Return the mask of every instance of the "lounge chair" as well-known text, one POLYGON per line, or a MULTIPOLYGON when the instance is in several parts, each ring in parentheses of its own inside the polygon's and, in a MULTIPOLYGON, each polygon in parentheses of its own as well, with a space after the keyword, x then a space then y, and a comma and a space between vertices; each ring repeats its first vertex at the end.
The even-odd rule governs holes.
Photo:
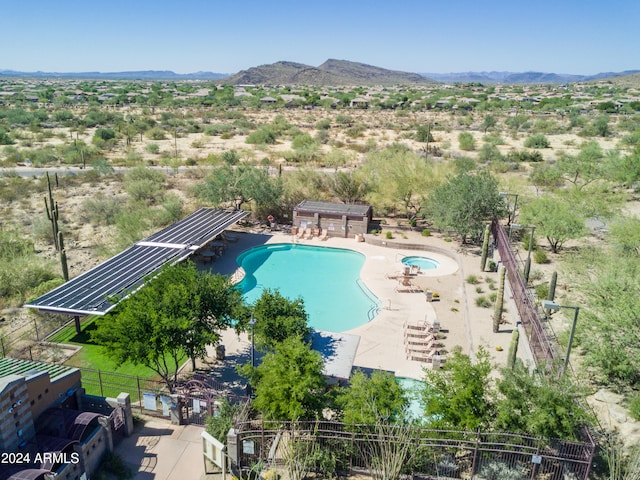
POLYGON ((321 233, 320 238, 321 241, 325 241, 328 240, 329 235, 328 230, 329 229, 324 228, 321 233))
POLYGON ((438 349, 434 347, 424 351, 408 350, 407 348, 406 353, 407 359, 415 361, 418 361, 426 363, 431 363, 433 359, 434 355, 438 354, 438 349))
POLYGON ((313 233, 311 228, 307 228, 302 238, 307 240, 312 238, 313 234, 313 233))
POLYGON ((304 230, 301 226, 299 227, 298 228, 297 235, 296 235, 298 239, 302 239, 304 237, 305 229, 304 230))

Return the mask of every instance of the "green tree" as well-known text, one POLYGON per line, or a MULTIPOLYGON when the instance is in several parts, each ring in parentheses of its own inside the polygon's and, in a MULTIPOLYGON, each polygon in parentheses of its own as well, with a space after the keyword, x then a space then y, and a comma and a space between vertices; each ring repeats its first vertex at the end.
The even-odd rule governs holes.
POLYGON ((490 357, 487 351, 480 347, 476 356, 476 361, 472 362, 470 357, 461 353, 461 349, 456 347, 441 370, 425 370, 425 387, 423 391, 423 398, 425 406, 425 417, 433 419, 431 425, 436 428, 442 427, 474 431, 487 428, 491 422, 493 411, 490 376, 491 370, 490 357))
POLYGON ((338 171, 334 174, 330 183, 330 189, 334 196, 344 203, 351 204, 359 202, 363 200, 370 190, 370 187, 367 181, 360 175, 351 171, 349 172, 338 171))
POLYGON ((206 177, 204 183, 195 186, 195 194, 199 199, 209 202, 215 206, 234 206, 253 201, 255 210, 258 215, 268 214, 273 209, 277 208, 283 192, 282 184, 279 178, 270 177, 266 169, 259 168, 243 164, 235 166, 225 165, 216 169, 206 177))
POLYGON ((410 219, 414 218, 420 210, 428 193, 438 182, 442 173, 442 167, 435 163, 427 161, 404 145, 395 144, 382 150, 369 153, 362 172, 370 181, 372 188, 369 198, 378 208, 393 210, 400 206, 403 213, 410 219))
POLYGON ((557 253, 567 240, 580 238, 587 233, 584 215, 576 206, 559 197, 546 194, 523 205, 520 214, 521 223, 536 226, 536 231, 546 237, 553 253, 557 253))
POLYGON ((496 404, 494 427, 499 430, 538 436, 546 438, 578 439, 580 428, 590 423, 591 418, 584 405, 585 392, 574 382, 570 375, 559 376, 557 371, 540 371, 532 372, 518 359, 513 369, 504 369, 500 378, 497 382, 498 400, 496 404))
POLYGON ((483 130, 484 134, 486 134, 489 129, 495 127, 497 123, 497 122, 496 118, 492 115, 486 115, 483 120, 483 121, 480 126, 483 130))
POLYGON ((193 360, 206 357, 206 346, 219 342, 219 331, 232 325, 232 318, 241 315, 242 300, 240 292, 232 286, 228 278, 199 271, 191 263, 175 265, 165 268, 157 276, 149 278, 142 289, 119 303, 113 312, 98 321, 98 328, 92 335, 96 342, 106 347, 107 354, 119 364, 127 361, 147 366, 159 375, 171 390, 175 382, 180 359, 186 354, 193 360))
POLYGON ((323 406, 323 397, 326 387, 326 382, 322 373, 323 367, 323 358, 299 337, 289 337, 276 345, 274 351, 267 352, 258 366, 252 371, 247 364, 242 370, 249 378, 250 384, 255 392, 254 407, 270 420, 285 420, 312 419, 319 415, 323 406))
POLYGON ((557 168, 562 174, 564 179, 576 188, 580 189, 591 183, 603 178, 603 163, 604 153, 597 141, 590 141, 582 144, 579 153, 573 156, 566 154, 561 155, 557 163, 557 168))
POLYGON ((479 235, 482 231, 485 223, 494 219, 503 217, 506 213, 505 204, 499 193, 497 180, 489 173, 483 172, 477 174, 461 173, 435 189, 429 199, 428 207, 428 214, 439 228, 452 229, 461 235, 463 243, 466 242, 467 237, 479 235))
POLYGON ((403 391, 392 373, 376 370, 369 377, 361 370, 357 370, 351 377, 349 386, 341 388, 335 401, 342 409, 342 420, 348 424, 373 424, 382 419, 392 422, 402 419, 404 411, 408 403, 403 391))
POLYGON ((291 337, 299 337, 305 340, 311 331, 308 325, 308 316, 305 310, 304 302, 301 298, 290 300, 282 296, 277 290, 273 291, 266 289, 252 307, 254 317, 257 321, 254 327, 255 340, 257 345, 272 350, 281 342, 291 337))

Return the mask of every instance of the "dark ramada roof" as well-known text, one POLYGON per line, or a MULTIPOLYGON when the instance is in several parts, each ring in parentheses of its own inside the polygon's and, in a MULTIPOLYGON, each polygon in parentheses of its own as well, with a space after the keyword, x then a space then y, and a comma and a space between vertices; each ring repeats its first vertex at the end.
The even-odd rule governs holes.
POLYGON ((371 205, 352 204, 346 204, 340 203, 305 200, 295 207, 295 211, 309 213, 332 214, 352 216, 367 216, 372 209, 371 205))
POLYGON ((191 255, 249 213, 241 210, 234 211, 206 208, 201 208, 192 214, 141 241, 94 268, 70 280, 59 287, 26 304, 24 307, 81 316, 94 314, 105 315, 121 300, 140 288, 148 277, 156 272, 165 265, 178 263, 191 255))

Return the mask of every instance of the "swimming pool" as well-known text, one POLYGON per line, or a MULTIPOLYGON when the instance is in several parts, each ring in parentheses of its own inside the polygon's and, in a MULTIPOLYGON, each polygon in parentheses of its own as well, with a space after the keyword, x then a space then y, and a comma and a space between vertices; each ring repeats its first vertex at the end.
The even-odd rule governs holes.
POLYGON ((402 259, 402 264, 410 266, 418 266, 422 270, 431 270, 435 269, 439 267, 439 263, 435 260, 427 257, 421 256, 407 256, 402 259))
POLYGON ((396 381, 404 391, 409 401, 408 410, 408 416, 413 420, 420 420, 424 419, 424 405, 421 396, 421 392, 424 387, 424 382, 406 377, 396 377, 396 381))
POLYGON ((364 284, 360 278, 360 272, 364 263, 365 256, 352 250, 335 248, 293 244, 271 244, 253 248, 244 252, 237 257, 236 262, 245 270, 245 277, 239 284, 247 302, 253 303, 261 296, 264 289, 278 290, 284 296, 290 299, 302 298, 309 318, 309 324, 313 329, 340 332, 350 330, 371 320, 377 315, 381 305, 380 301, 364 284))

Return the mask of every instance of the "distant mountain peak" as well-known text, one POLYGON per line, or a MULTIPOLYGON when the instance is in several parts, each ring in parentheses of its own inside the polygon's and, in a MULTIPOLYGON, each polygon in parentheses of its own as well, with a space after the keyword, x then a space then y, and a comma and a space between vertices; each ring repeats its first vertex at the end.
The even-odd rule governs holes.
POLYGON ((433 81, 418 74, 390 70, 361 63, 342 60, 329 59, 317 67, 293 62, 279 61, 272 64, 255 67, 244 70, 225 80, 225 83, 238 84, 295 84, 318 85, 367 85, 420 84, 433 83, 433 81))

